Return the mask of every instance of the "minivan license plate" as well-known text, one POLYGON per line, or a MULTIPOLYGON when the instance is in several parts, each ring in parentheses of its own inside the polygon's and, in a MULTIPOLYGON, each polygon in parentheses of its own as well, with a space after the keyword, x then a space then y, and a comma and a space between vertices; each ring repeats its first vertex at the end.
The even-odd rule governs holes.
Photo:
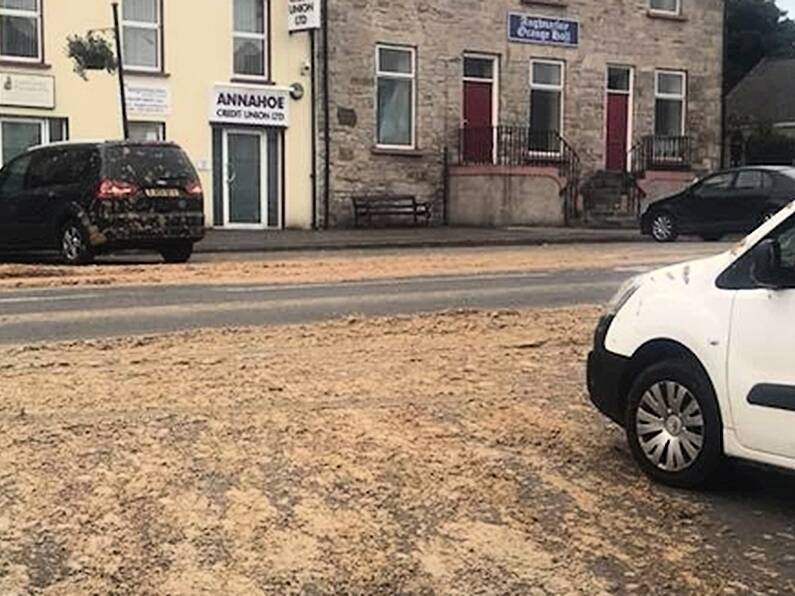
POLYGON ((179 189, 169 188, 165 189, 158 188, 154 189, 146 189, 144 194, 148 197, 153 198, 177 198, 181 195, 179 189))

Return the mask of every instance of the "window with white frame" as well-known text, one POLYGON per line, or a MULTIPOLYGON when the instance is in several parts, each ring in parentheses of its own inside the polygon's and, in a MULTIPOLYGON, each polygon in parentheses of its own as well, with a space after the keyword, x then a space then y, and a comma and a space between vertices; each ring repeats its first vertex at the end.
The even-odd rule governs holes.
POLYGON ((41 0, 0 0, 0 58, 5 59, 32 62, 42 61, 41 27, 41 0))
POLYGON ((161 0, 123 0, 122 7, 122 20, 123 62, 126 69, 150 71, 160 71, 162 67, 161 0))
POLYGON ((669 71, 657 71, 655 77, 655 135, 661 137, 679 137, 685 135, 686 97, 686 76, 685 72, 669 71))
POLYGON ((416 49, 409 47, 378 45, 376 49, 377 145, 383 147, 412 148, 416 147, 415 118, 416 78, 416 49))
POLYGON ((650 10, 654 12, 678 15, 681 9, 681 0, 650 0, 649 6, 650 10))
POLYGON ((268 78, 268 74, 267 0, 234 0, 234 17, 233 22, 234 54, 233 58, 235 75, 245 77, 268 78))
POLYGON ((161 122, 130 121, 129 124, 129 136, 132 141, 165 141, 165 124, 161 122))
POLYGON ((49 142, 48 128, 45 120, 41 120, 9 118, 10 119, 0 119, 0 162, 7 163, 12 159, 28 150, 29 148, 49 142))
POLYGON ((530 130, 529 141, 531 149, 542 151, 560 151, 560 135, 562 131, 565 70, 563 61, 532 60, 530 67, 530 130))

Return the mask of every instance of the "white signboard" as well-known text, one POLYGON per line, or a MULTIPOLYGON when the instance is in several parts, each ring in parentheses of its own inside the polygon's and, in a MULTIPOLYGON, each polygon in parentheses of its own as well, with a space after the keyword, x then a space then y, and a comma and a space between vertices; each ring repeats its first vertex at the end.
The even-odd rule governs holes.
POLYGON ((170 91, 168 87, 162 86, 157 86, 133 84, 126 84, 125 87, 128 112, 148 116, 160 116, 169 114, 171 110, 171 106, 170 91))
POLYGON ((290 33, 304 31, 314 29, 319 29, 321 25, 321 15, 320 0, 287 0, 288 4, 288 30, 290 33))
POLYGON ((13 73, 3 72, 0 75, 0 105, 51 109, 55 109, 55 77, 43 75, 25 75, 13 73))
POLYGON ((280 88, 266 87, 248 87, 237 85, 218 85, 213 87, 210 95, 209 116, 209 122, 229 124, 285 127, 289 126, 289 105, 290 99, 289 90, 280 88))

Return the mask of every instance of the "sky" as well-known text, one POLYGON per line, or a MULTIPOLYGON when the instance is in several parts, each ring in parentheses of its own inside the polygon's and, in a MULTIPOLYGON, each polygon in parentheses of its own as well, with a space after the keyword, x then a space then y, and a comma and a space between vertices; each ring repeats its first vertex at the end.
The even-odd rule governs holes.
POLYGON ((776 4, 783 10, 788 11, 790 18, 795 18, 795 0, 777 0, 776 4))

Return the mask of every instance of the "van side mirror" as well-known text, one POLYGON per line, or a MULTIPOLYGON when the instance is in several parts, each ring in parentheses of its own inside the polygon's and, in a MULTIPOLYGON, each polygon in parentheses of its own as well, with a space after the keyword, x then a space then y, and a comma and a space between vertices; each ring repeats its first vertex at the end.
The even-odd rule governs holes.
POLYGON ((774 289, 780 287, 782 281, 782 269, 781 248, 778 242, 773 239, 766 239, 760 243, 753 249, 752 258, 752 277, 755 282, 763 287, 774 289))

